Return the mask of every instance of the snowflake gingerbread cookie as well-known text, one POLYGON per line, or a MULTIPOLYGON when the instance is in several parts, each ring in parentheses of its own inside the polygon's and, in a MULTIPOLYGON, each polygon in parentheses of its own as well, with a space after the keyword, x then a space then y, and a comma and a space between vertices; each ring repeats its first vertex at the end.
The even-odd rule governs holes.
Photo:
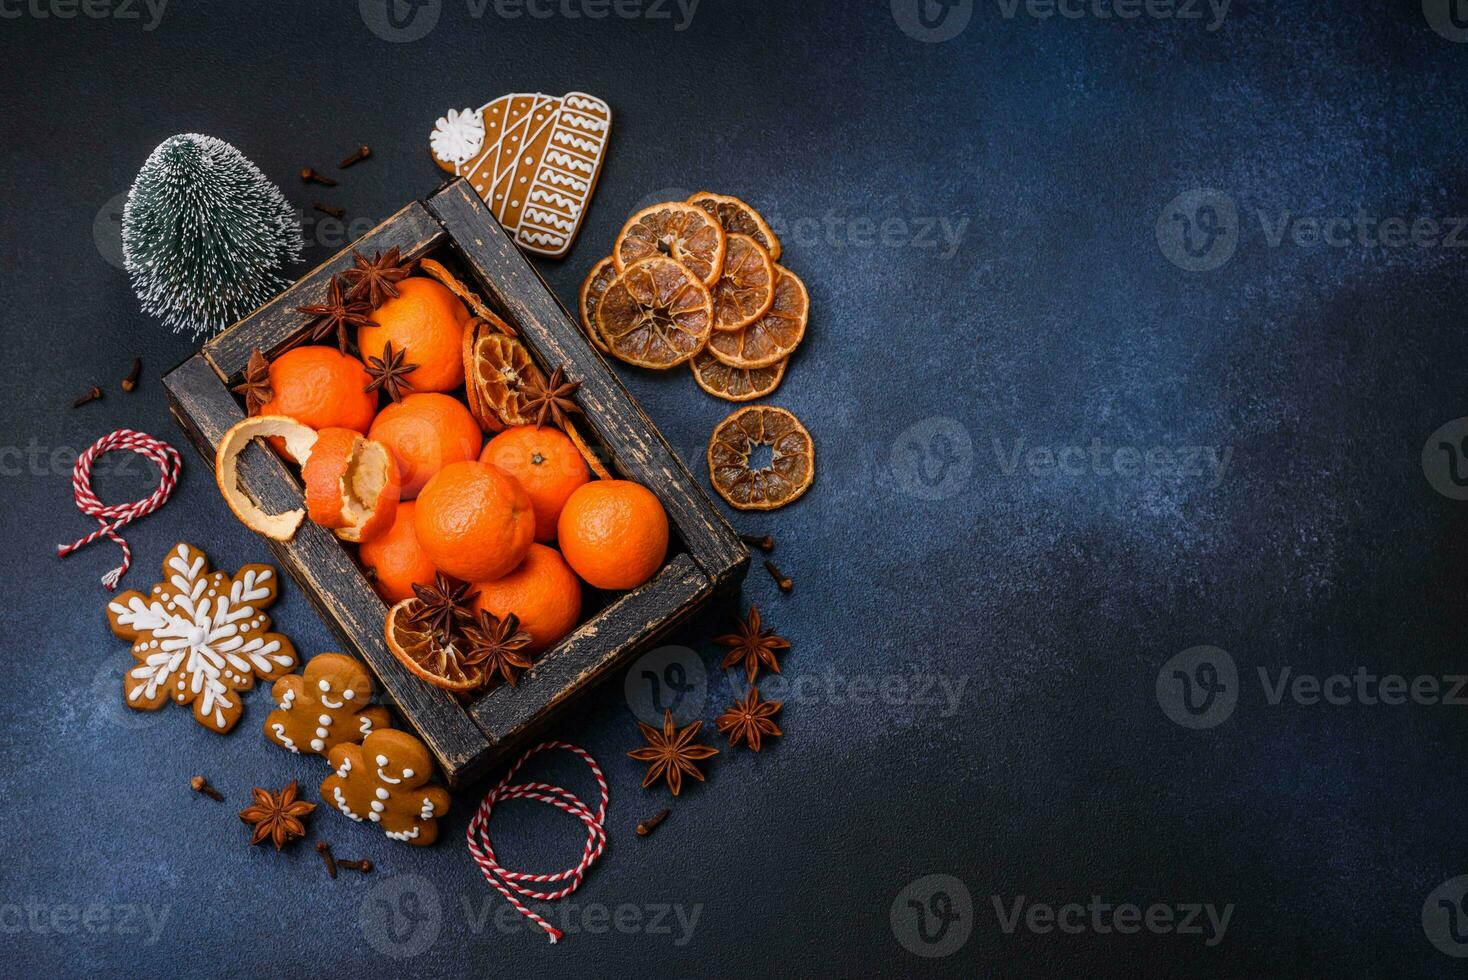
POLYGON ((137 710, 156 710, 169 700, 192 706, 196 722, 221 734, 232 729, 244 709, 239 692, 251 689, 257 680, 272 680, 292 670, 298 661, 290 639, 270 631, 271 619, 262 611, 278 597, 278 574, 269 564, 245 565, 232 577, 221 571, 211 571, 204 552, 181 542, 170 551, 162 566, 163 581, 153 586, 148 596, 132 590, 113 598, 106 607, 109 626, 118 637, 132 642, 132 654, 137 662, 124 677, 126 704, 137 710))
POLYGON ((385 729, 368 735, 361 745, 339 744, 331 750, 328 759, 336 771, 321 784, 321 797, 354 821, 366 820, 380 825, 388 837, 418 845, 429 845, 437 839, 438 819, 448 811, 450 796, 443 787, 427 784, 432 772, 432 761, 426 747, 417 739, 401 731, 385 729))
POLYGON ((325 756, 336 745, 347 742, 359 742, 372 732, 390 727, 390 716, 385 708, 369 705, 374 689, 373 683, 364 666, 354 659, 339 653, 323 653, 309 660, 302 674, 290 674, 277 680, 272 690, 278 706, 264 722, 264 732, 267 738, 294 753, 313 753, 325 756))
POLYGON ((578 232, 602 168, 612 120, 611 109, 605 101, 580 91, 558 97, 537 93, 511 93, 477 108, 452 109, 437 120, 429 139, 432 155, 442 169, 468 180, 506 230, 524 250, 553 258, 565 256, 578 232))

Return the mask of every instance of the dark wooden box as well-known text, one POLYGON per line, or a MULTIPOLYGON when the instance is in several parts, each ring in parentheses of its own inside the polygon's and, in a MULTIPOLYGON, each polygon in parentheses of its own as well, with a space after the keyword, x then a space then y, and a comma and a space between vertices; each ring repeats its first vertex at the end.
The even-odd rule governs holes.
MULTIPOLYGON (((212 462, 218 440, 245 412, 230 388, 239 382, 253 348, 272 356, 296 342, 309 324, 294 308, 323 301, 331 277, 352 265, 352 247, 368 255, 398 247, 405 259, 431 256, 456 268, 461 278, 517 329, 543 370, 565 363, 570 376, 583 381, 576 397, 585 417, 584 430, 615 474, 648 486, 665 505, 675 537, 668 560, 654 578, 634 591, 618 594, 558 646, 542 654, 516 687, 498 685, 466 703, 414 677, 387 649, 382 632, 386 610, 349 551, 331 532, 307 521, 290 542, 266 541, 345 646, 368 664, 401 715, 432 750, 450 783, 458 786, 506 760, 574 698, 695 614, 717 592, 735 586, 747 570, 750 554, 552 291, 467 184, 458 179, 424 202, 412 203, 219 336, 163 379, 173 414, 201 454, 212 462)), ((275 453, 257 442, 240 458, 239 485, 263 507, 276 512, 300 506, 301 490, 297 477, 275 453)))

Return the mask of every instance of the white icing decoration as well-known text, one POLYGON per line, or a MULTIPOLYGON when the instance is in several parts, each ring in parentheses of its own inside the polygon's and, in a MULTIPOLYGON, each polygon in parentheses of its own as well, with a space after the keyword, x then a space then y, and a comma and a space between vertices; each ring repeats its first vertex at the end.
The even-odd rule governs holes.
POLYGON ((354 813, 349 807, 345 799, 340 786, 333 786, 333 793, 334 800, 339 810, 353 820, 359 822, 363 821, 363 817, 354 813))
MULTIPOLYGON (((286 735, 284 725, 280 723, 276 723, 272 725, 272 729, 280 742, 286 748, 293 753, 299 754, 298 748, 290 737, 286 735)), ((314 744, 312 748, 317 748, 314 744)))
POLYGON ((356 697, 356 693, 351 689, 346 689, 342 694, 344 701, 355 701, 356 697))
POLYGON ((450 110, 436 121, 430 140, 433 151, 440 159, 457 166, 463 164, 479 152, 484 142, 484 127, 480 112, 467 108, 461 110, 450 110))
MULTIPOLYGON (((384 782, 395 785, 402 782, 402 778, 393 778, 386 775, 380 767, 376 771, 379 779, 384 782)), ((385 762, 385 758, 378 756, 379 760, 385 762)), ((409 771, 405 770, 405 777, 409 771)))
POLYGON ((389 838, 402 841, 408 841, 416 839, 420 836, 420 828, 416 826, 410 831, 386 831, 385 834, 389 838))
POLYGON ((325 746, 325 742, 319 738, 315 738, 311 740, 310 745, 313 751, 320 752, 325 746))
POLYGON ((323 692, 330 692, 330 685, 328 681, 323 679, 318 682, 318 688, 323 692))
POLYGON ((334 702, 323 694, 319 699, 320 704, 332 710, 338 710, 343 707, 345 701, 338 701, 334 702))
POLYGON ((418 818, 422 820, 427 820, 432 818, 435 812, 435 807, 433 802, 429 797, 425 796, 422 802, 422 807, 418 818))
POLYGON ((318 724, 324 726, 329 726, 332 720, 330 716, 326 714, 318 715, 318 724))
POLYGON ((360 716, 360 730, 362 734, 367 734, 372 732, 372 722, 370 716, 364 714, 360 716))
POLYGON ((385 804, 379 800, 373 800, 370 805, 373 812, 378 813, 382 813, 385 809, 385 804))
POLYGON ((246 640, 242 634, 257 629, 266 619, 252 603, 272 599, 272 589, 261 586, 274 576, 269 569, 246 569, 232 580, 228 595, 218 595, 204 575, 205 556, 197 551, 190 562, 188 549, 180 544, 166 561, 168 584, 178 593, 165 604, 133 595, 125 605, 116 601, 109 605, 119 624, 151 635, 157 650, 129 671, 129 676, 144 683, 132 690, 129 700, 145 697, 151 701, 162 687, 174 686, 176 699, 182 704, 188 692, 196 695, 199 715, 221 730, 227 726, 224 711, 236 707, 228 681, 237 683, 253 674, 268 674, 278 666, 292 666, 294 658, 282 652, 280 640, 255 637, 246 640))

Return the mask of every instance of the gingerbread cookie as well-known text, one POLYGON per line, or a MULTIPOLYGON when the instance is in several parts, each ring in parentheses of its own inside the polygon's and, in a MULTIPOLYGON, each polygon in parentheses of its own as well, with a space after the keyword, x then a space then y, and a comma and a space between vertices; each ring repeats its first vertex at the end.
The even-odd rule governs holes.
POLYGON ((117 636, 133 643, 132 653, 137 663, 124 677, 125 703, 137 710, 156 710, 169 700, 192 706, 195 719, 206 728, 223 733, 233 728, 244 708, 238 692, 251 689, 257 679, 271 680, 294 669, 297 661, 294 647, 284 635, 270 632, 271 620, 263 611, 277 599, 279 578, 274 568, 264 564, 245 565, 232 577, 221 571, 210 571, 207 556, 189 544, 180 543, 170 551, 161 568, 164 581, 154 585, 148 595, 128 590, 108 603, 107 622, 117 636))
POLYGON ((397 730, 385 729, 369 734, 361 745, 346 743, 335 745, 327 757, 336 771, 323 782, 320 790, 322 798, 355 821, 367 820, 380 825, 388 837, 420 845, 432 844, 437 838, 437 819, 446 813, 451 798, 442 786, 426 785, 432 773, 432 761, 428 750, 417 738, 397 730))
POLYGON ((524 250, 549 257, 565 256, 578 232, 601 170, 611 126, 611 109, 602 99, 574 91, 560 98, 537 93, 515 93, 495 99, 479 109, 451 110, 436 121, 430 140, 432 155, 442 169, 467 178, 504 227, 524 250))
POLYGON ((322 653, 308 662, 303 674, 291 674, 276 680, 272 693, 279 707, 264 722, 264 732, 267 738, 294 753, 308 752, 325 755, 336 745, 347 742, 358 742, 373 732, 390 727, 390 716, 385 708, 368 705, 374 689, 370 675, 357 660, 339 653, 322 653))

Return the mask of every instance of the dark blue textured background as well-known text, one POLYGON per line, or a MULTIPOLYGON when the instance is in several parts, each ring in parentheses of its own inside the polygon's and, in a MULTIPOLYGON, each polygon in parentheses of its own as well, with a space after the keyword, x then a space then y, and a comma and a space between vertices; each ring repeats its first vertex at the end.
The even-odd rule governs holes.
MULTIPOLYGON (((898 28, 912 4, 702 1, 685 31, 674 20, 471 17, 463 0, 446 0, 436 29, 412 44, 375 37, 354 3, 169 3, 160 22, 45 18, 5 0, 0 49, 8 80, 0 117, 5 395, 0 404, 5 676, 0 712, 0 947, 13 974, 671 976, 1135 973, 1447 975, 1457 963, 1430 945, 1419 918, 1429 891, 1467 869, 1462 709, 1443 705, 1269 705, 1254 672, 1451 674, 1463 664, 1466 506, 1433 491, 1418 459, 1430 432, 1465 413, 1462 247, 1271 243, 1283 216, 1452 219, 1468 213, 1461 83, 1468 51, 1431 30, 1418 0, 1234 2, 1217 31, 1202 20, 1039 19, 984 0, 952 41, 922 41, 898 28), (631 828, 666 803, 622 754, 637 738, 618 677, 556 731, 601 759, 612 785, 611 848, 570 905, 642 923, 549 946, 507 917, 462 850, 462 829, 484 785, 461 793, 438 846, 411 850, 321 811, 312 836, 379 863, 378 875, 327 881, 309 843, 282 854, 248 847, 235 813, 253 785, 301 779, 314 799, 323 764, 282 754, 257 734, 270 698, 255 693, 235 734, 217 738, 175 709, 139 716, 120 707, 126 650, 105 628, 98 577, 118 559, 107 543, 60 562, 51 549, 90 528, 69 502, 70 459, 100 434, 125 424, 183 444, 157 378, 198 346, 142 316, 114 256, 119 198, 154 145, 173 132, 201 131, 235 143, 307 211, 307 268, 441 180, 426 145, 436 116, 514 90, 598 93, 617 113, 609 161, 576 248, 541 270, 566 302, 634 206, 705 187, 746 196, 786 231, 787 262, 810 285, 812 328, 774 402, 798 413, 819 444, 818 483, 795 507, 735 524, 776 534, 796 593, 782 598, 757 566, 743 591, 793 643, 786 678, 810 680, 781 716, 787 737, 760 756, 726 752, 650 840, 631 828), (1233 904, 1225 937, 1004 932, 993 909, 1033 901, 1233 904), (1164 661, 1199 643, 1227 649, 1240 670, 1239 706, 1220 726, 1195 732, 1169 722, 1153 689, 1164 661), (1213 188, 1237 206, 1236 253, 1217 270, 1188 273, 1166 259, 1153 228, 1177 194, 1213 188), (1009 466, 1015 448, 1090 446, 1214 449, 1229 461, 1220 477, 1009 466), (930 872, 956 876, 970 892, 967 944, 947 958, 919 959, 905 947, 903 888, 930 872), (962 692, 955 705, 849 701, 862 685, 936 677, 962 692), (404 912, 403 888, 439 913, 405 929, 396 960, 366 938, 383 899, 404 912), (363 140, 376 152, 332 190, 301 186, 295 170, 327 167, 363 140), (648 928, 664 904, 699 916, 690 933, 648 928), (123 396, 115 383, 138 352, 148 368, 140 391, 123 396), (351 234, 308 209, 314 199, 347 208, 351 234), (219 806, 186 790, 204 772, 230 797, 219 806), (130 933, 123 907, 161 916, 161 930, 130 933), (72 412, 69 400, 94 381, 109 387, 104 401, 72 412)), ((188 448, 184 480, 167 508, 126 531, 137 561, 125 585, 147 587, 167 546, 188 539, 226 568, 269 558, 264 545, 230 518, 202 461, 188 448)), ((706 434, 725 411, 687 378, 622 370, 632 390, 701 479, 706 434)), ((507 804, 494 835, 512 868, 560 869, 580 850, 576 823, 532 804, 507 804)), ((733 604, 677 636, 709 666, 708 720, 731 694, 712 644, 733 604)), ((336 646, 293 584, 273 615, 306 655, 336 646)), ((134 499, 152 483, 142 466, 98 478, 105 499, 134 499)), ((544 771, 590 793, 584 773, 559 761, 544 771)))

